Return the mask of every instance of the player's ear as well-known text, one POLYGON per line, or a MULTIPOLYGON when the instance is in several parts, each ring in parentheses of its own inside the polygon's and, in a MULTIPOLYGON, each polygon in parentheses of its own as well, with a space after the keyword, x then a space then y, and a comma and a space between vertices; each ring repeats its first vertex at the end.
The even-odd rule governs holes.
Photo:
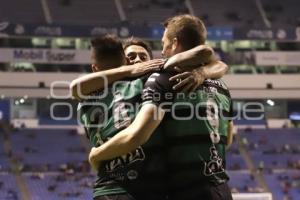
POLYGON ((92 64, 91 67, 93 72, 95 72, 99 71, 97 65, 96 64, 92 64))
POLYGON ((178 47, 178 40, 175 36, 175 38, 173 38, 172 43, 172 51, 175 51, 178 47))
POLYGON ((126 64, 129 65, 131 64, 130 60, 126 55, 125 60, 126 58, 126 64))

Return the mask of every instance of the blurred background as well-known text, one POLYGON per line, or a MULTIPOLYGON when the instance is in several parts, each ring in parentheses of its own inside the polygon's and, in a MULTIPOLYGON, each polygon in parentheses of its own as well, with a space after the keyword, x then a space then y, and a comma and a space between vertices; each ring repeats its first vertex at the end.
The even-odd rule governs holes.
POLYGON ((164 29, 160 22, 173 15, 187 13, 200 17, 206 24, 208 31, 208 44, 212 46, 221 60, 230 66, 229 72, 224 78, 231 91, 234 102, 236 133, 232 147, 228 150, 227 161, 227 169, 231 179, 229 183, 235 199, 260 200, 300 200, 300 31, 300 0, 164 0, 0 0, 0 200, 30 200, 91 199, 93 182, 95 177, 88 164, 87 157, 90 148, 82 128, 78 125, 76 112, 77 102, 71 100, 68 88, 70 81, 82 74, 90 72, 90 62, 89 43, 91 37, 108 33, 113 33, 123 39, 133 36, 143 38, 151 44, 155 57, 160 57, 161 45, 160 40, 164 29))

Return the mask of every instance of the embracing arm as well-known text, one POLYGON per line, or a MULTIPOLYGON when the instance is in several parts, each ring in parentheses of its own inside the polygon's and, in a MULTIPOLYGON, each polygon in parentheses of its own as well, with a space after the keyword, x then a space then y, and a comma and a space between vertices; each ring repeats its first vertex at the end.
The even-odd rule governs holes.
POLYGON ((93 148, 90 154, 89 159, 90 163, 94 163, 94 165, 104 160, 112 159, 130 152, 146 142, 157 127, 160 123, 164 115, 164 110, 153 104, 144 104, 135 119, 130 126, 116 134, 116 135, 106 142, 97 148, 93 148))
POLYGON ((131 68, 124 66, 121 67, 109 70, 92 73, 78 78, 72 81, 70 85, 71 94, 75 99, 80 100, 84 98, 84 96, 89 94, 97 90, 102 89, 110 83, 121 79, 128 76, 130 73, 131 68))
POLYGON ((180 90, 183 92, 190 92, 195 90, 198 86, 202 84, 205 79, 218 79, 225 75, 228 70, 228 66, 224 63, 216 59, 213 49, 206 45, 201 45, 192 49, 175 55, 168 60, 164 65, 164 69, 169 70, 174 70, 179 73, 171 78, 171 80, 177 80, 177 84, 173 86, 175 90, 180 90))
POLYGON ((233 140, 233 136, 235 135, 235 130, 233 121, 229 121, 228 124, 227 133, 228 131, 227 135, 228 133, 227 138, 227 142, 226 149, 229 149, 232 144, 233 140))
POLYGON ((173 81, 180 80, 173 86, 174 90, 179 90, 183 92, 191 92, 193 91, 202 84, 205 79, 218 79, 225 75, 228 69, 227 65, 221 61, 214 61, 204 66, 199 67, 190 71, 183 72, 180 68, 174 68, 180 73, 170 78, 170 81, 173 81))
POLYGON ((179 66, 183 69, 185 69, 191 67, 198 67, 198 66, 212 62, 215 58, 213 49, 207 45, 200 45, 191 49, 177 54, 168 59, 164 66, 164 69, 171 69, 177 66, 179 66))
POLYGON ((221 76, 224 76, 228 70, 228 65, 221 61, 217 60, 216 60, 202 67, 196 68, 195 70, 200 72, 198 73, 203 73, 203 76, 207 79, 219 79, 223 77, 221 76))
POLYGON ((167 80, 172 74, 164 73, 154 73, 149 77, 144 86, 144 89, 142 95, 143 104, 141 108, 136 117, 130 126, 116 134, 109 140, 100 146, 92 149, 90 153, 89 160, 92 166, 97 169, 100 162, 104 160, 111 159, 125 154, 135 149, 146 142, 154 131, 158 126, 163 118, 165 113, 165 109, 171 105, 175 96, 173 94, 171 98, 165 98, 164 94, 168 92, 173 93, 172 84, 167 80), (157 98, 156 94, 160 94, 161 98, 157 98))
POLYGON ((84 98, 85 96, 90 94, 95 91, 100 90, 112 83, 121 79, 131 77, 137 77, 152 71, 156 71, 160 70, 160 66, 165 62, 161 59, 157 59, 142 63, 138 63, 133 65, 127 65, 112 69, 93 73, 80 77, 72 81, 70 85, 70 90, 72 95, 75 99, 80 100, 84 98))

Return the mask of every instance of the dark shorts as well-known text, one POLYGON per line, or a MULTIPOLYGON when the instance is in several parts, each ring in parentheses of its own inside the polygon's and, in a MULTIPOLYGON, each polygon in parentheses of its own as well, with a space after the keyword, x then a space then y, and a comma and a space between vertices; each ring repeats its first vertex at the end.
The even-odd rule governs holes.
POLYGON ((94 200, 134 200, 136 199, 131 196, 132 195, 126 194, 117 194, 115 195, 108 195, 95 197, 94 200))
POLYGON ((134 197, 128 194, 118 194, 114 195, 108 195, 96 197, 95 196, 94 200, 168 200, 166 196, 162 197, 161 195, 151 194, 138 195, 134 196, 134 197))
POLYGON ((209 185, 201 187, 198 187, 198 189, 194 188, 193 190, 179 191, 172 194, 169 197, 170 200, 233 200, 230 189, 226 183, 218 185, 209 185))
POLYGON ((217 185, 209 185, 201 187, 197 187, 197 189, 189 190, 183 190, 172 193, 173 194, 168 195, 168 197, 160 195, 153 193, 147 193, 135 195, 125 194, 108 195, 96 197, 95 196, 94 200, 233 200, 230 189, 226 183, 223 184, 217 185))

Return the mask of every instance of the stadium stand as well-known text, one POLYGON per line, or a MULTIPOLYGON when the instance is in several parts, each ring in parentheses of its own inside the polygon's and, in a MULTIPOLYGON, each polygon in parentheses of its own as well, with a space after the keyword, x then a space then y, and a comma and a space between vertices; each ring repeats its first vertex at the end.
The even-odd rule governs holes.
POLYGON ((7 21, 15 23, 45 23, 45 21, 42 7, 40 1, 32 0, 21 1, 17 0, 8 0, 10 1, 5 1, 5 3, 1 3, 0 12, 0 21, 7 21))
POLYGON ((250 155, 258 170, 262 172, 265 179, 275 199, 298 199, 300 192, 299 187, 300 181, 300 175, 299 171, 300 167, 300 147, 299 143, 300 139, 300 129, 263 129, 261 130, 254 130, 245 132, 241 132, 241 136, 245 139, 244 142, 246 145, 250 155))
POLYGON ((70 167, 80 170, 84 170, 86 163, 86 149, 82 145, 79 137, 76 130, 37 130, 28 129, 20 131, 16 131, 11 135, 13 150, 13 156, 22 166, 24 171, 57 171, 63 168, 70 167))
MULTIPOLYGON (((121 21, 115 1, 105 0, 98 1, 96 0, 83 1, 77 0, 67 0, 55 1, 47 0, 47 4, 49 12, 54 24, 77 25, 92 25, 117 24, 121 21)), ((245 27, 249 26, 254 27, 265 27, 263 20, 255 0, 244 2, 237 0, 227 0, 221 1, 213 0, 209 1, 199 0, 191 0, 192 9, 196 15, 202 18, 208 26, 222 26, 245 27), (227 5, 231 5, 229 8, 227 5)), ((165 19, 173 15, 181 13, 189 13, 190 11, 186 6, 185 1, 181 0, 172 1, 170 0, 145 0, 141 1, 135 0, 121 0, 121 4, 125 14, 125 21, 132 24, 137 24, 156 25, 165 19)), ((13 0, 1 5, 0 20, 18 23, 46 23, 41 1, 37 3, 33 0, 23 1, 13 0), (23 9, 15 13, 15 4, 23 9)), ((295 0, 288 0, 284 2, 277 0, 263 0, 262 3, 267 18, 271 23, 273 27, 293 27, 299 25, 300 21, 297 8, 298 4, 295 0)))
MULTIPOLYGON (((91 173, 89 164, 86 160, 86 150, 76 130, 72 129, 22 129, 11 132, 6 140, 11 143, 12 153, 11 158, 16 166, 13 168, 20 170, 22 173, 21 179, 29 190, 29 197, 33 200, 47 199, 52 200, 73 199, 77 200, 84 199, 92 199, 91 189, 93 186, 95 174, 91 173)), ((1 167, 3 162, 6 167, 0 170, 0 200, 17 200, 21 199, 20 189, 16 182, 16 176, 18 176, 15 171, 9 172, 11 168, 8 164, 8 159, 2 159, 5 157, 2 148, 0 152, 1 158, 1 167)), ((0 140, 1 147, 3 147, 3 132, 1 129, 0 140)))
POLYGON ((16 200, 20 199, 20 194, 16 184, 15 176, 6 172, 7 173, 0 172, 0 199, 3 200, 16 200))
POLYGON ((7 171, 9 168, 9 161, 6 154, 4 150, 4 133, 0 128, 0 158, 1 156, 0 163, 0 172, 5 171, 7 171))
POLYGON ((165 0, 149 0, 145 1, 133 0, 123 0, 122 2, 127 18, 128 21, 133 24, 158 25, 159 24, 166 19, 176 14, 183 13, 188 13, 188 11, 186 7, 185 6, 184 1, 179 0, 175 1, 165 0), (147 12, 147 15, 145 15, 145 12, 147 12))
MULTIPOLYGON (((60 75, 77 77, 81 72, 88 73, 90 69, 89 63, 76 63, 76 58, 70 62, 54 64, 50 62, 42 63, 30 53, 30 49, 39 50, 51 50, 58 55, 57 50, 66 50, 71 55, 82 50, 88 52, 91 33, 90 27, 99 28, 101 33, 112 32, 131 37, 131 28, 142 27, 142 38, 149 41, 156 55, 160 56, 161 46, 160 42, 161 22, 175 14, 192 12, 203 19, 208 28, 216 28, 215 36, 222 35, 223 27, 232 30, 232 38, 213 38, 209 42, 221 59, 230 65, 229 76, 264 76, 268 80, 268 75, 276 76, 276 81, 284 75, 291 76, 300 75, 300 64, 288 62, 299 59, 299 54, 287 60, 288 53, 300 53, 300 29, 299 0, 252 0, 248 1, 232 0, 126 0, 10 0, 1 2, 0 11, 0 48, 15 49, 20 48, 29 49, 23 56, 29 57, 28 62, 0 61, 0 73, 13 72, 26 72, 34 74, 42 72, 55 72, 52 76, 60 75), (256 52, 267 52, 278 51, 279 55, 267 61, 285 58, 286 64, 257 64, 256 52), (84 33, 75 36, 67 36, 63 31, 71 27, 84 33), (42 37, 36 33, 37 28, 48 35, 42 37), (158 34, 152 39, 144 30, 158 34), (52 25, 58 27, 58 34, 51 35, 57 31, 51 29, 52 25), (51 22, 47 21, 45 16, 48 9, 51 22), (128 28, 123 32, 118 29, 121 25, 128 28), (267 30, 266 21, 270 21, 270 28, 267 30), (6 35, 6 30, 14 35, 6 35), (30 30, 33 35, 26 35, 30 30), (263 10, 258 7, 260 2, 263 10), (44 8, 42 2, 46 2, 44 8)), ((87 161, 87 148, 74 128, 78 125, 74 115, 70 120, 58 121, 50 118, 50 106, 59 100, 49 98, 49 80, 42 75, 38 82, 30 82, 27 89, 34 91, 33 98, 44 98, 36 100, 34 115, 37 124, 36 129, 27 129, 23 122, 19 123, 22 128, 11 132, 8 139, 0 128, 0 200, 21 200, 23 192, 16 179, 20 174, 32 200, 91 199, 93 182, 95 178, 87 161), (58 126, 72 126, 72 128, 61 130, 58 126), (7 154, 8 142, 12 151, 7 154), (42 94, 35 92, 43 90, 47 92, 42 94)), ((240 128, 238 134, 227 154, 226 166, 230 177, 229 184, 233 193, 256 193, 271 192, 275 200, 298 200, 300 196, 300 130, 295 128, 268 129, 268 117, 261 120, 240 119, 233 122, 240 128)), ((283 81, 278 84, 266 82, 263 86, 252 88, 255 83, 249 82, 246 87, 262 95, 256 102, 261 102, 268 111, 292 123, 288 127, 299 126, 299 120, 289 120, 289 115, 293 112, 299 112, 299 100, 294 97, 290 89, 299 92, 298 84, 292 85, 283 81), (282 104, 278 105, 276 101, 281 98, 275 95, 275 99, 264 95, 264 92, 275 93, 285 92, 287 99, 282 99, 282 104), (267 107, 267 99, 273 99, 276 105, 267 107), (291 100, 296 102, 291 106, 291 100)), ((20 82, 16 85, 14 75, 12 75, 12 85, 2 84, 0 88, 9 91, 8 95, 0 93, 0 99, 11 98, 9 103, 11 120, 27 119, 27 114, 16 114, 23 108, 14 104, 15 98, 26 98, 18 95, 27 83, 20 82), (16 95, 10 98, 10 94, 16 95)), ((61 108, 55 114, 61 117, 65 117, 69 107, 61 108)), ((62 100, 62 102, 71 103, 75 114, 77 102, 70 100, 62 100)), ((240 97, 235 100, 245 102, 252 101, 247 98, 240 97)))
POLYGON ((264 176, 269 186, 271 191, 276 198, 277 199, 294 199, 294 200, 298 199, 298 198, 300 194, 299 186, 300 180, 300 175, 299 170, 283 170, 281 171, 273 172, 273 174, 264 174, 264 176))
POLYGON ((227 158, 226 165, 228 170, 247 170, 248 168, 243 158, 240 154, 238 145, 236 140, 234 140, 230 148, 228 149, 227 154, 227 158))
POLYGON ((263 0, 263 6, 265 11, 266 11, 268 19, 271 21, 273 27, 290 27, 299 26, 300 22, 299 14, 297 14, 297 12, 298 2, 294 0, 287 0, 283 2, 284 1, 276 0, 263 0))
POLYGON ((48 0, 49 9, 53 18, 53 22, 57 24, 78 25, 96 25, 111 24, 118 23, 120 20, 114 1, 108 0, 95 0, 83 1, 79 0, 65 1, 66 3, 60 3, 64 1, 56 1, 48 0))
POLYGON ((286 168, 295 169, 300 168, 300 164, 298 167, 298 160, 300 160, 300 147, 299 143, 300 139, 300 133, 299 129, 272 129, 270 130, 257 130, 243 133, 241 137, 245 137, 248 141, 247 147, 255 163, 258 168, 262 167, 267 170, 276 169, 282 169, 286 168))
POLYGON ((25 178, 26 183, 29 187, 30 193, 33 200, 38 200, 42 199, 49 200, 59 200, 68 199, 77 200, 88 199, 92 199, 92 195, 91 190, 93 183, 94 176, 89 174, 77 173, 72 173, 66 174, 57 172, 55 173, 27 173, 23 175, 24 180, 25 178))
POLYGON ((228 0, 221 0, 223 1, 213 0, 208 1, 202 0, 192 0, 192 4, 194 9, 195 14, 199 17, 204 20, 205 24, 208 26, 230 26, 239 27, 250 26, 255 27, 255 26, 259 27, 264 26, 263 22, 257 7, 254 1, 250 1, 228 0))
MULTIPOLYGON (((62 199, 66 198, 79 199, 83 199, 90 198, 90 189, 95 175, 90 173, 88 164, 84 162, 86 158, 86 153, 75 130, 45 130, 22 129, 13 132, 11 136, 13 151, 13 158, 20 164, 22 171, 22 176, 30 189, 30 194, 33 200, 46 196, 50 199, 62 199), (25 145, 30 143, 30 147, 25 145)), ((255 130, 249 129, 247 130, 240 130, 241 140, 248 150, 257 170, 263 172, 263 176, 276 199, 280 199, 289 196, 294 200, 299 194, 298 184, 300 175, 299 172, 299 166, 294 165, 290 166, 286 165, 282 160, 287 160, 287 155, 294 155, 297 159, 293 164, 299 163, 299 129, 259 129, 255 130), (272 142, 272 138, 276 138, 276 143, 272 142), (274 161, 278 162, 278 165, 273 165, 274 161), (264 162, 263 166, 260 162, 264 162), (272 158, 272 151, 274 155, 272 158)), ((227 161, 227 169, 231 178, 229 183, 233 193, 257 193, 265 191, 252 173, 244 160, 245 159, 240 153, 240 148, 236 138, 228 152, 227 161)), ((4 184, 13 184, 14 176, 3 172, 0 175, 0 179, 11 180, 13 182, 4 184)), ((10 191, 11 186, 3 187, 8 189, 2 191, 1 195, 20 195, 15 191, 10 191)))
POLYGON ((241 193, 260 192, 264 192, 264 190, 260 187, 259 187, 257 182, 255 180, 254 176, 249 173, 249 171, 228 171, 228 173, 230 177, 229 185, 233 193, 241 193))

